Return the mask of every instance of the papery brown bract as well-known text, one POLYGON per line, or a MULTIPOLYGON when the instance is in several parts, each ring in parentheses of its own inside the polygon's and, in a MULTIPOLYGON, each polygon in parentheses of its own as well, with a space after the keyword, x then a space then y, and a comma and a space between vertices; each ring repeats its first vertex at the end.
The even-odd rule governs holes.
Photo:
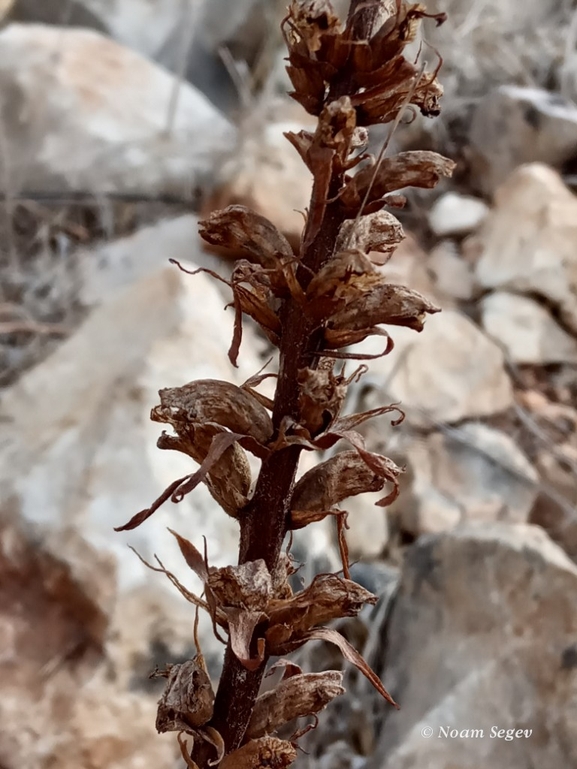
POLYGON ((286 640, 298 640, 309 630, 314 627, 340 617, 357 616, 365 604, 373 604, 377 602, 377 597, 353 581, 344 579, 333 574, 317 575, 309 586, 288 600, 271 602, 268 609, 269 619, 269 627, 266 637, 271 646, 271 654, 281 655, 285 652, 278 648, 278 634, 274 631, 277 626, 290 629, 290 635, 286 640))
POLYGON ((346 396, 348 381, 344 376, 333 373, 334 365, 333 361, 327 359, 319 362, 319 367, 315 369, 301 369, 298 380, 300 385, 299 404, 302 417, 302 423, 312 437, 313 436, 329 427, 338 416, 346 396))
POLYGON ((272 578, 263 560, 258 561, 244 563, 238 566, 229 566, 212 570, 207 579, 207 586, 215 596, 219 604, 223 606, 243 607, 264 612, 273 596, 272 578))
MULTIPOLYGON (((245 452, 237 443, 226 449, 219 460, 215 463, 205 479, 206 484, 212 495, 225 511, 233 517, 237 517, 238 513, 248 502, 248 496, 252 482, 250 468, 245 452)), ((177 450, 188 455, 199 464, 203 463, 207 456, 215 436, 225 432, 225 428, 215 424, 197 424, 182 420, 175 419, 170 415, 156 411, 153 418, 158 421, 171 423, 178 435, 169 435, 164 431, 156 443, 159 449, 177 450)))

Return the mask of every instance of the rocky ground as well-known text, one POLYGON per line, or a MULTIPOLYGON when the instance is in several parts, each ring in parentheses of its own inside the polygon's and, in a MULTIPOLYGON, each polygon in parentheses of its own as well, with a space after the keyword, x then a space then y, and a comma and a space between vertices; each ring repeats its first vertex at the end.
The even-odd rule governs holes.
MULTIPOLYGON (((0 572, 0 769, 138 769, 181 766, 171 737, 156 735, 154 717, 158 688, 148 677, 153 668, 191 656, 193 611, 163 576, 146 568, 127 545, 151 561, 155 555, 184 582, 192 583, 165 526, 197 540, 204 533, 212 564, 223 565, 235 560, 236 531, 205 489, 160 511, 137 531, 118 535, 111 530, 154 499, 179 473, 179 458, 155 449, 158 428, 148 419, 159 389, 210 376, 242 383, 268 360, 267 343, 248 325, 238 370, 227 359, 233 320, 222 285, 203 274, 189 277, 167 262, 169 258, 227 273, 232 265, 200 247, 197 218, 216 207, 237 201, 256 207, 296 243, 310 192, 310 176, 282 132, 308 126, 310 118, 282 94, 286 87, 278 27, 285 3, 268 0, 3 0, 0 34, 0 572)), ((381 419, 366 427, 367 443, 406 466, 400 498, 384 511, 368 495, 347 501, 355 578, 382 597, 375 609, 341 627, 373 664, 402 708, 398 713, 383 705, 354 673, 347 672, 347 694, 326 711, 298 763, 302 769, 477 769, 481 766, 562 769, 577 764, 577 203, 577 14, 570 0, 519 4, 494 0, 437 0, 429 10, 450 12, 446 26, 426 29, 427 59, 443 55, 444 113, 434 122, 415 119, 395 132, 394 149, 434 148, 459 161, 457 175, 432 195, 414 194, 401 217, 408 236, 382 271, 433 298, 444 310, 429 319, 422 335, 397 329, 393 354, 375 361, 351 394, 350 410, 401 401, 407 420, 398 428, 381 419), (529 737, 492 738, 491 728, 532 731, 529 737)), ((312 536, 296 541, 295 550, 312 571, 339 569, 333 528, 317 523, 312 536)), ((201 624, 201 644, 215 675, 222 653, 207 624, 201 624)), ((320 646, 314 649, 315 669, 342 664, 320 646)))

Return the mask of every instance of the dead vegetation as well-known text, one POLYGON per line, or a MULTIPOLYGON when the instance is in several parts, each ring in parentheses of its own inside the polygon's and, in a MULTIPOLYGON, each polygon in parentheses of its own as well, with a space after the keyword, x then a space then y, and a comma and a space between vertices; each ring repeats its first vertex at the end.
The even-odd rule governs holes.
POLYGON ((239 565, 215 569, 193 543, 175 534, 185 561, 205 585, 203 596, 194 595, 158 564, 188 601, 210 613, 216 636, 226 642, 224 666, 216 693, 211 688, 200 648, 194 660, 166 669, 167 687, 159 705, 157 729, 175 732, 188 766, 284 767, 294 762, 298 740, 311 726, 282 738, 273 735, 295 719, 313 717, 343 691, 341 671, 306 674, 294 663, 286 663, 281 681, 270 692, 258 694, 269 660, 292 653, 313 640, 332 642, 390 704, 397 705, 366 661, 347 639, 328 623, 355 615, 378 598, 351 579, 346 539, 346 512, 338 506, 345 498, 370 490, 382 490, 381 506, 396 498, 400 469, 388 458, 368 450, 358 427, 374 416, 389 415, 398 424, 403 414, 389 404, 348 416, 341 415, 348 385, 367 371, 363 364, 346 376, 344 361, 367 357, 347 351, 350 345, 375 335, 383 337, 383 355, 391 351, 394 343, 382 326, 405 326, 421 332, 426 316, 439 310, 426 298, 404 286, 390 284, 371 262, 371 252, 390 257, 402 234, 400 224, 383 207, 404 205, 399 190, 409 186, 430 188, 452 172, 454 163, 429 151, 374 158, 366 151, 369 125, 385 123, 393 130, 407 106, 429 116, 438 114, 442 89, 435 75, 403 55, 427 12, 421 4, 352 1, 346 22, 342 22, 328 0, 293 0, 283 24, 294 98, 318 119, 316 130, 286 134, 313 175, 313 188, 299 250, 294 251, 272 222, 238 204, 214 213, 200 225, 200 233, 210 243, 240 255, 230 279, 236 322, 229 358, 234 365, 241 351, 243 315, 251 317, 279 352, 278 374, 258 372, 241 387, 222 381, 203 380, 160 391, 160 405, 152 409, 151 418, 173 428, 159 438, 159 448, 176 450, 189 456, 201 467, 171 484, 149 508, 140 512, 118 530, 141 526, 167 499, 177 503, 203 481, 225 512, 240 523, 239 565), (343 574, 321 574, 296 594, 289 581, 296 568, 290 553, 291 532, 331 515, 336 520, 343 574), (343 441, 351 447, 311 470, 294 484, 301 452, 332 447, 343 441), (257 390, 263 379, 276 376, 276 391, 272 401, 257 390), (257 479, 252 478, 246 451, 262 461, 257 479))

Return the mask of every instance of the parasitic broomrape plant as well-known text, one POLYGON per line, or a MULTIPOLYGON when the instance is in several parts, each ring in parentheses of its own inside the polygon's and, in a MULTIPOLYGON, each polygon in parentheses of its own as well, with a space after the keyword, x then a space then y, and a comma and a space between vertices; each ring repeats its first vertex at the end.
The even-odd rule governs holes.
POLYGON ((234 769, 289 766, 295 759, 298 734, 288 741, 275 736, 280 727, 296 718, 317 713, 343 691, 341 672, 306 673, 285 660, 282 681, 271 691, 258 695, 270 658, 284 657, 312 639, 333 642, 391 704, 396 704, 358 652, 328 622, 353 615, 378 598, 350 579, 342 500, 367 491, 383 491, 379 505, 387 505, 397 496, 400 468, 387 458, 369 450, 357 428, 367 419, 390 412, 398 423, 403 414, 388 404, 364 413, 341 415, 348 385, 364 373, 366 365, 345 376, 345 361, 368 357, 348 348, 374 334, 383 337, 383 355, 394 347, 386 326, 405 326, 421 332, 426 316, 439 310, 423 296, 407 287, 389 283, 377 266, 389 258, 403 237, 401 225, 386 208, 405 204, 400 190, 409 186, 431 188, 453 172, 453 162, 433 152, 417 151, 375 158, 366 151, 369 126, 388 122, 391 132, 408 106, 427 116, 438 115, 442 90, 435 75, 405 57, 406 46, 414 40, 426 8, 399 0, 352 0, 346 21, 341 21, 328 0, 292 0, 283 23, 293 98, 317 119, 316 130, 285 134, 313 175, 313 187, 300 246, 297 252, 269 220, 238 204, 215 212, 200 224, 200 235, 209 243, 240 254, 229 282, 236 319, 229 357, 235 365, 241 350, 243 314, 251 317, 280 355, 274 400, 258 391, 266 374, 256 374, 240 388, 224 381, 200 380, 162 391, 150 418, 172 428, 160 436, 158 448, 182 451, 199 466, 174 482, 150 507, 134 516, 122 529, 139 527, 167 500, 178 502, 203 482, 225 513, 238 521, 240 536, 238 565, 217 569, 193 544, 176 534, 183 557, 205 586, 202 597, 191 593, 160 565, 186 599, 209 613, 216 635, 226 642, 223 670, 215 693, 200 650, 195 658, 163 672, 168 681, 158 709, 157 730, 175 731, 188 767, 234 769), (309 586, 294 594, 289 579, 294 570, 288 549, 282 550, 291 533, 330 516, 335 519, 344 575, 319 574, 309 586), (302 451, 329 449, 342 441, 349 446, 294 481, 302 451), (258 479, 252 479, 247 451, 262 460, 258 479))

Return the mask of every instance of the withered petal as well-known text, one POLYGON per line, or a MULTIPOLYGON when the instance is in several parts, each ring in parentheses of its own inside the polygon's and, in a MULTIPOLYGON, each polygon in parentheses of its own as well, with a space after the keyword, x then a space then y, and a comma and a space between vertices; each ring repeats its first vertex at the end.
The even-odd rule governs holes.
POLYGON ((359 220, 348 220, 341 226, 336 246, 336 251, 355 250, 360 250, 367 255, 371 252, 383 253, 387 257, 379 263, 385 264, 405 236, 402 225, 393 215, 388 212, 382 210, 372 214, 361 216, 359 220))
POLYGON ((333 574, 317 575, 309 586, 290 599, 282 601, 271 601, 269 605, 269 630, 266 635, 271 654, 279 653, 269 646, 274 634, 275 625, 288 626, 291 632, 291 637, 298 638, 306 631, 315 626, 339 618, 357 615, 365 604, 375 604, 377 597, 356 583, 333 574))
POLYGON ((272 690, 260 695, 257 699, 247 730, 247 738, 252 739, 273 733, 283 725, 301 717, 318 713, 324 709, 328 703, 346 691, 342 686, 343 674, 339 671, 326 671, 319 673, 296 674, 282 681, 272 690))
POLYGON ((195 381, 180 387, 166 388, 159 391, 161 406, 155 410, 155 419, 173 424, 178 421, 187 421, 195 423, 216 423, 236 433, 249 436, 264 444, 271 438, 273 430, 271 417, 263 406, 251 395, 241 388, 226 381, 208 379, 195 381))
POLYGON ((365 329, 382 324, 408 327, 420 332, 423 328, 426 315, 437 313, 440 309, 421 294, 403 285, 391 284, 382 275, 365 290, 346 303, 345 307, 330 318, 325 336, 329 338, 332 331, 353 331, 365 329))
POLYGON ((196 728, 206 725, 213 715, 215 696, 210 679, 204 666, 204 662, 194 658, 183 663, 170 666, 165 690, 158 704, 156 727, 159 733, 170 731, 181 731, 185 728, 196 728))
POLYGON ((442 177, 451 177, 456 163, 432 151, 409 151, 400 153, 391 157, 385 157, 377 167, 367 167, 360 170, 346 185, 341 198, 342 202, 346 206, 350 200, 355 211, 358 210, 358 203, 364 199, 366 193, 370 188, 369 201, 380 199, 389 193, 397 191, 410 186, 421 188, 432 188, 436 186, 442 177))
POLYGON ((371 468, 357 450, 347 450, 339 453, 308 471, 296 484, 291 501, 291 516, 294 523, 295 513, 331 509, 344 500, 362 493, 378 491, 382 489, 386 482, 395 480, 398 469, 392 461, 382 457, 382 463, 375 461, 371 468))
POLYGON ((306 640, 320 640, 332 643, 338 646, 346 660, 350 662, 371 682, 374 687, 381 695, 385 699, 397 709, 401 709, 387 691, 378 677, 361 655, 351 645, 342 635, 335 630, 322 627, 324 628, 315 628, 306 634, 306 640))
POLYGON ((235 566, 227 566, 211 571, 207 583, 220 606, 227 607, 246 608, 255 611, 266 611, 269 602, 273 595, 273 588, 272 579, 264 561, 260 559, 256 561, 251 561, 235 566))
POLYGON ((280 257, 292 257, 293 253, 288 241, 272 223, 265 217, 242 205, 231 205, 225 208, 214 212, 206 219, 199 222, 199 233, 202 238, 213 245, 228 249, 266 268, 273 268, 278 265, 280 257))
POLYGON ((195 573, 204 584, 207 581, 209 572, 203 556, 194 545, 194 544, 168 527, 168 531, 176 538, 181 552, 187 564, 195 573))
POLYGON ((224 610, 227 616, 229 633, 232 650, 237 658, 248 671, 255 671, 263 664, 265 657, 265 638, 257 638, 257 657, 251 657, 251 646, 255 628, 266 619, 267 615, 259 611, 251 611, 241 608, 229 607, 224 610))
POLYGON ((271 736, 265 736, 260 738, 251 740, 236 750, 225 756, 220 764, 218 769, 261 769, 265 767, 269 769, 284 769, 294 762, 297 756, 296 748, 290 742, 271 736))

